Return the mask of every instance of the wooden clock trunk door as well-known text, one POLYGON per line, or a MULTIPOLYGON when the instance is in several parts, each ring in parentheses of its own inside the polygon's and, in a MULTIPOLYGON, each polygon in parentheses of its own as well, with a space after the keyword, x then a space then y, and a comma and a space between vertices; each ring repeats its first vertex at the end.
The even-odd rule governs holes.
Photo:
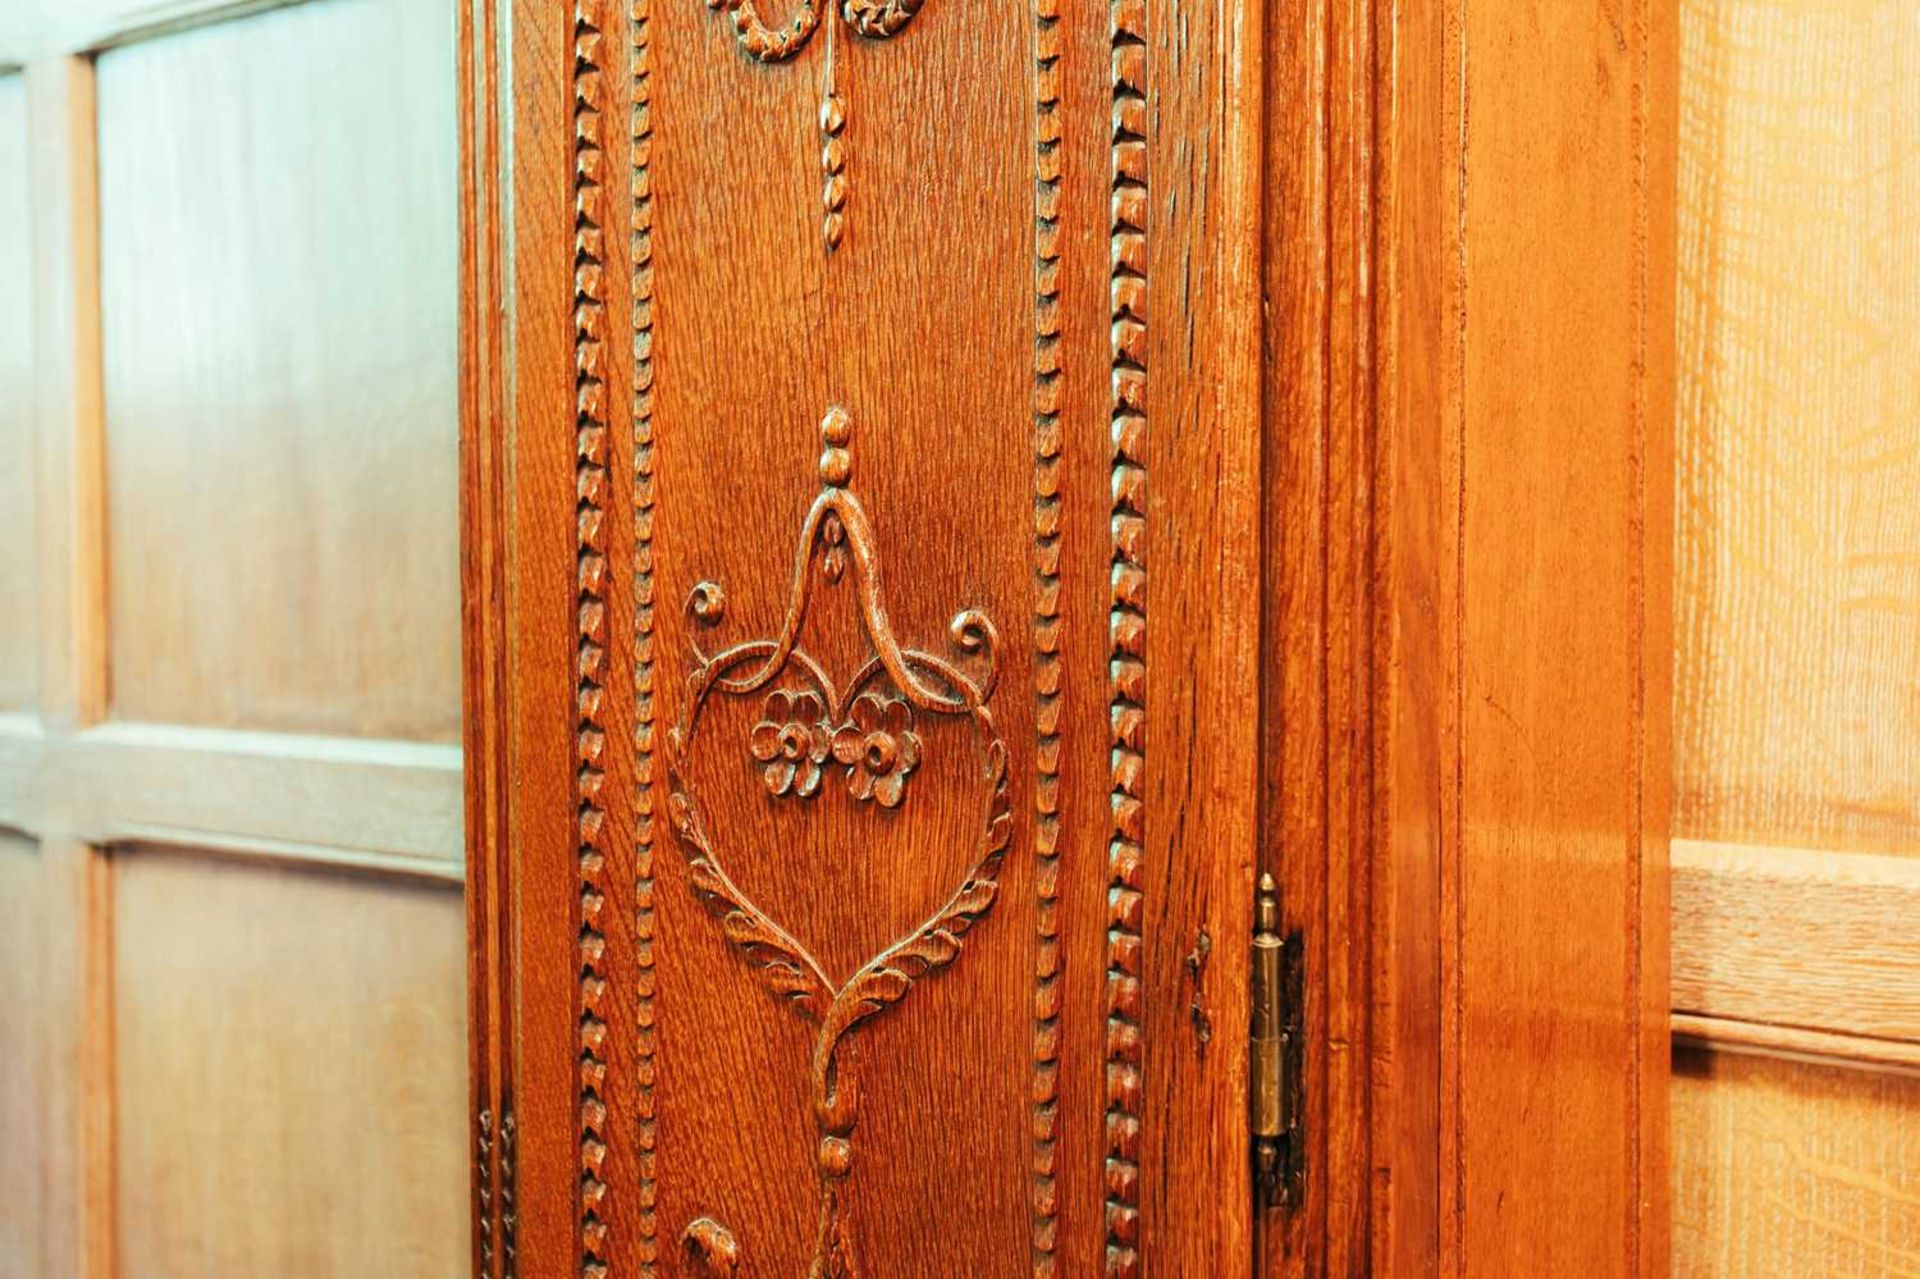
POLYGON ((1213 62, 1245 35, 1185 13, 1188 37, 1148 52, 1146 5, 809 3, 763 27, 753 6, 586 0, 517 8, 497 31, 503 109, 511 112, 509 280, 512 345, 489 370, 513 427, 497 453, 470 455, 470 492, 507 510, 511 536, 468 544, 510 617, 487 706, 505 743, 475 818, 503 822, 512 882, 478 924, 510 959, 481 998, 512 1119, 515 1231, 485 1245, 586 1273, 981 1276, 1137 1272, 1143 1251, 1244 1264, 1251 1248, 1245 1197, 1245 984, 1216 978, 1209 951, 1244 936, 1252 898, 1258 521, 1252 132, 1208 126, 1227 86, 1213 62))

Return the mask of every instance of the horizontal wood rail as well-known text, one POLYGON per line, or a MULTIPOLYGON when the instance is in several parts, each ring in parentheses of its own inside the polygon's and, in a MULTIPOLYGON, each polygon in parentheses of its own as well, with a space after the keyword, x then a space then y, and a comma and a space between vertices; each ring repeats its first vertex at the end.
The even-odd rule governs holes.
POLYGON ((55 832, 95 845, 158 844, 285 861, 352 866, 454 882, 463 880, 461 753, 458 746, 113 722, 69 733, 45 731, 32 716, 0 716, 0 825, 32 834, 55 832))
POLYGON ((1672 1007, 1675 1038, 1721 1049, 1920 1072, 1920 857, 1677 840, 1672 843, 1672 1007))

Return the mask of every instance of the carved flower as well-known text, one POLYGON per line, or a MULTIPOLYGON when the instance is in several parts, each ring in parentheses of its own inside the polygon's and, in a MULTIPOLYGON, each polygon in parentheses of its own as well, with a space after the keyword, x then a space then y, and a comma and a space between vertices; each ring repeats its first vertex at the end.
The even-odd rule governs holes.
POLYGON ((804 690, 774 690, 764 699, 761 719, 751 730, 750 747, 753 757, 761 763, 763 779, 770 793, 776 796, 795 794, 803 798, 814 796, 822 781, 822 766, 831 748, 831 734, 825 719, 823 703, 817 694, 804 690))
POLYGON ((912 709, 905 700, 869 692, 856 697, 850 711, 850 720, 833 734, 832 747, 834 758, 848 768, 848 788, 855 800, 877 799, 884 808, 898 807, 903 797, 906 779, 919 762, 922 741, 914 731, 912 709))

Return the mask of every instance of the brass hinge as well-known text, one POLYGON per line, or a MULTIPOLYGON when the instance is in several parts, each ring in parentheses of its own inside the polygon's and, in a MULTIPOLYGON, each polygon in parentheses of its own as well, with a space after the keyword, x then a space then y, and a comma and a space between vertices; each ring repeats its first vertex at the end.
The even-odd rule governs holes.
POLYGON ((1249 1122, 1255 1196, 1260 1207, 1289 1207, 1296 1201, 1303 1154, 1296 1102, 1300 1040, 1297 1013, 1299 1006, 1298 944, 1283 937, 1278 886, 1270 872, 1260 878, 1251 948, 1251 997, 1249 1122))

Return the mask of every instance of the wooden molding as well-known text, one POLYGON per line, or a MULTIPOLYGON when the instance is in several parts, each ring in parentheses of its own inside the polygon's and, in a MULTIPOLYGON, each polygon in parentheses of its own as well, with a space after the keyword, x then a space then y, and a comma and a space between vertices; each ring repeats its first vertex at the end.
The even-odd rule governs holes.
POLYGON ((1670 1019, 1675 1044, 1827 1065, 1920 1076, 1920 1044, 1901 1041, 1675 1012, 1670 1019))
POLYGON ((1913 943, 1920 912, 1920 859, 1905 856, 1675 840, 1672 857, 1673 1005, 1676 1031, 1717 1044, 1807 1053, 1874 1064, 1920 1059, 1920 960, 1913 943))

